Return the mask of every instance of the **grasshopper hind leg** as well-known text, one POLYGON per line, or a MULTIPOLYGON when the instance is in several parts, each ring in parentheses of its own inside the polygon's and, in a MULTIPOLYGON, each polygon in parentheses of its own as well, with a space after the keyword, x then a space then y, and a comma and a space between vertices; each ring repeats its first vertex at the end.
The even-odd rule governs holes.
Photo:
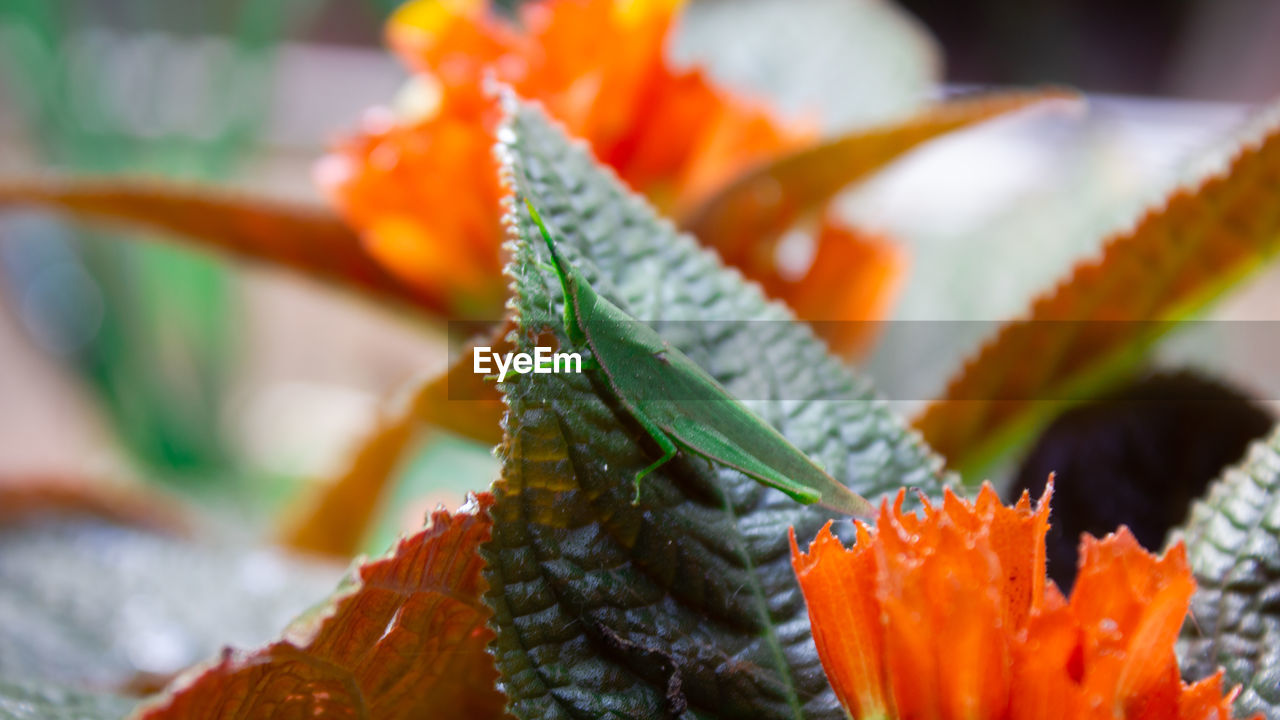
POLYGON ((647 475, 661 467, 674 458, 678 451, 678 447, 668 434, 659 427, 656 423, 637 407, 633 409, 632 414, 646 432, 650 436, 663 452, 661 457, 637 473, 634 479, 635 493, 632 501, 633 505, 639 503, 640 483, 647 475))

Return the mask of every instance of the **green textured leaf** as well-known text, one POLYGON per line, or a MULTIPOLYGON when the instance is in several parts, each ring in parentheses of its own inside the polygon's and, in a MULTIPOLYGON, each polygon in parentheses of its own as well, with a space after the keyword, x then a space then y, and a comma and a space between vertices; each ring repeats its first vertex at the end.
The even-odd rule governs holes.
MULTIPOLYGON (((810 537, 831 517, 829 511, 800 504, 735 472, 683 454, 644 479, 638 505, 632 505, 634 474, 656 459, 656 447, 600 381, 589 374, 526 374, 504 384, 508 405, 493 540, 484 547, 496 630, 495 653, 512 712, 519 717, 844 717, 815 654, 803 599, 791 571, 785 529, 810 537)), ((666 222, 594 162, 586 148, 571 145, 537 110, 513 106, 500 150, 516 193, 531 200, 558 234, 559 248, 595 289, 676 345, 793 442, 857 492, 873 499, 906 484, 937 494, 945 481, 939 462, 869 388, 829 355, 808 328, 666 222)), ((519 324, 514 341, 524 351, 552 340, 568 348, 561 321, 562 295, 532 221, 522 208, 513 217, 510 272, 519 324)))
POLYGON ((1280 720, 1280 431, 1266 440, 1254 444, 1241 465, 1228 469, 1212 487, 1204 500, 1195 504, 1183 533, 1198 586, 1191 605, 1191 619, 1184 627, 1180 646, 1181 664, 1188 679, 1199 679, 1215 673, 1220 665, 1226 672, 1226 686, 1243 685, 1243 690, 1234 707, 1238 718, 1261 712, 1270 720, 1280 720))
POLYGON ((113 695, 81 692, 41 683, 17 683, 0 679, 0 720, 121 720, 138 704, 136 700, 113 695))

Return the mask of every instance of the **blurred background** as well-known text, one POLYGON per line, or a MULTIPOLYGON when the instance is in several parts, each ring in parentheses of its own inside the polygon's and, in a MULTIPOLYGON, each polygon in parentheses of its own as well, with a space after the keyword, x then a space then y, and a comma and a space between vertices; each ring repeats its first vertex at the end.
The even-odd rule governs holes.
MULTIPOLYGON (((1034 294, 1175 183, 1234 128, 1250 106, 1280 95, 1280 4, 1270 0, 1151 0, 1133 1, 904 0, 898 7, 873 0, 702 0, 692 3, 670 52, 681 62, 703 62, 730 87, 771 99, 786 112, 817 114, 831 131, 904 114, 918 95, 989 85, 1065 84, 1089 93, 1088 112, 1032 112, 937 141, 847 195, 844 211, 862 225, 885 231, 909 248, 910 272, 892 317, 905 321, 995 321, 1016 314, 1034 294), (826 46, 762 22, 781 6, 842 6, 849 22, 825 29, 826 46)), ((310 479, 334 472, 394 388, 447 362, 443 332, 284 274, 256 270, 163 244, 127 242, 126 232, 73 223, 46 212, 0 211, 0 474, 118 474, 143 477, 266 515, 310 479)), ((0 6, 0 176, 28 177, 41 172, 137 173, 211 182, 265 195, 323 202, 309 178, 314 161, 371 108, 393 102, 408 74, 382 46, 382 27, 396 0, 196 0, 8 0, 0 6)), ((1162 363, 1203 366, 1235 379, 1257 397, 1280 398, 1280 380, 1265 373, 1271 349, 1245 335, 1201 324, 1161 345, 1162 363)), ((426 497, 403 512, 414 519, 437 500, 456 505, 467 485, 494 474, 487 448, 436 437, 406 467, 397 498, 426 497)), ((908 413, 969 349, 962 338, 947 352, 911 352, 905 341, 885 341, 865 368, 908 413)), ((1214 318, 1267 320, 1280 295, 1280 276, 1272 272, 1217 308, 1214 318)), ((978 337, 991 326, 974 322, 968 332, 978 337)))

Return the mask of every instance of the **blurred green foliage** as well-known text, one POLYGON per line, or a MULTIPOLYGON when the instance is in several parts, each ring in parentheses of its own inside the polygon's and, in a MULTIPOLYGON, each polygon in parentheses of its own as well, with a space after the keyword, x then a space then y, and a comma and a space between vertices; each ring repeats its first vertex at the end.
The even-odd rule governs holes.
MULTIPOLYGON (((124 172, 208 180, 225 177, 235 170, 260 133, 272 90, 274 52, 281 39, 300 28, 323 4, 322 0, 171 4, 157 0, 77 1, 11 0, 0 6, 0 22, 8 40, 0 45, 6 84, 42 163, 64 172, 95 173, 124 172)), ((57 296, 61 309, 42 318, 50 322, 99 314, 101 323, 64 354, 97 391, 121 441, 151 475, 192 489, 235 476, 235 460, 220 429, 224 388, 235 360, 235 283, 216 261, 163 246, 125 242, 129 235, 47 221, 36 223, 42 237, 25 237, 27 245, 70 241, 68 257, 80 263, 93 283, 86 293, 55 287, 40 292, 57 296)), ((11 278, 19 290, 25 278, 11 278)))

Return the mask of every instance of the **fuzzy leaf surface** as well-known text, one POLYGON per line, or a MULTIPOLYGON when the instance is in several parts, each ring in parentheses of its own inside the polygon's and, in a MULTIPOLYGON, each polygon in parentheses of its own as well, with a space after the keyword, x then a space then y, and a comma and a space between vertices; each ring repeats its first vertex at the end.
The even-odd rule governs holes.
POLYGON ((1184 625, 1179 648, 1184 676, 1196 680, 1212 675, 1221 666, 1226 672, 1225 686, 1243 685, 1242 692, 1234 707, 1238 718, 1261 712, 1270 720, 1280 720, 1280 433, 1273 433, 1269 439, 1255 443, 1241 464, 1227 470, 1210 489, 1205 499, 1193 506, 1188 523, 1182 531, 1198 587, 1191 604, 1191 619, 1184 625))
POLYGON ((1156 339, 1272 258, 1280 248, 1280 123, 1273 123, 1260 139, 1244 145, 1224 171, 1168 197, 1164 205, 1148 212, 1131 230, 1117 234, 1107 242, 1099 258, 1079 264, 1062 282, 1034 302, 1024 318, 1004 325, 951 380, 943 397, 927 406, 914 422, 931 445, 971 480, 1012 441, 1031 428, 1050 405, 1079 398, 1141 356, 1156 339))
MULTIPOLYGON (((498 638, 493 646, 512 713, 521 718, 613 717, 838 718, 844 715, 827 683, 813 645, 803 599, 789 565, 787 527, 812 535, 831 517, 828 510, 798 504, 780 492, 697 458, 681 455, 645 478, 638 504, 632 505, 634 475, 658 456, 656 447, 595 375, 587 374, 525 374, 503 383, 508 405, 493 540, 483 547, 498 638)), ((633 316, 642 319, 741 398, 799 448, 856 491, 872 500, 907 483, 936 495, 945 481, 936 458, 891 414, 869 386, 830 356, 812 331, 674 228, 595 163, 587 149, 571 143, 538 110, 513 104, 500 151, 516 194, 533 202, 558 236, 558 248, 595 288, 633 316)), ((526 210, 514 214, 510 264, 519 351, 550 343, 570 347, 562 326, 560 285, 546 266, 548 255, 526 210)))

